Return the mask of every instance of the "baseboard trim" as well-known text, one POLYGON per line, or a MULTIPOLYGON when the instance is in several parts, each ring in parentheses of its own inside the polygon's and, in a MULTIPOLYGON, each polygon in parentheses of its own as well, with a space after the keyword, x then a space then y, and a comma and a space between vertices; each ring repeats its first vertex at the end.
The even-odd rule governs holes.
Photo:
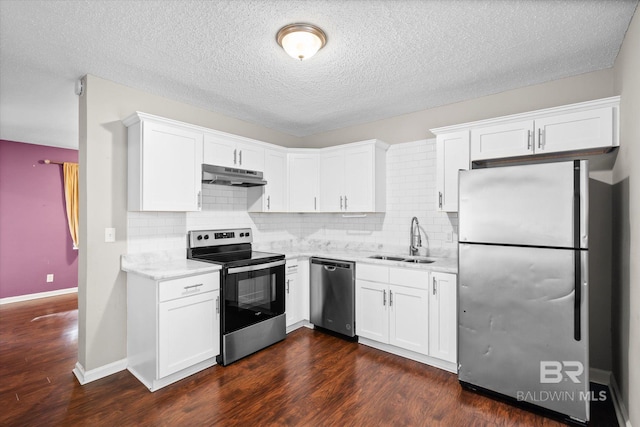
POLYGON ((610 375, 610 386, 609 388, 611 392, 612 400, 618 422, 620 427, 632 427, 626 407, 623 402, 621 393, 616 381, 614 375, 610 375))
POLYGON ((12 303, 44 298, 61 295, 72 293, 77 293, 78 289, 77 286, 73 288, 68 288, 38 293, 24 295, 11 297, 0 298, 0 305, 8 304, 12 303))
POLYGON ((611 371, 608 371, 595 368, 589 368, 589 381, 596 383, 601 385, 610 386, 611 371))
POLYGON ((126 358, 88 371, 86 371, 80 362, 76 363, 75 367, 72 371, 81 385, 83 385, 95 381, 113 374, 127 369, 128 362, 126 358))

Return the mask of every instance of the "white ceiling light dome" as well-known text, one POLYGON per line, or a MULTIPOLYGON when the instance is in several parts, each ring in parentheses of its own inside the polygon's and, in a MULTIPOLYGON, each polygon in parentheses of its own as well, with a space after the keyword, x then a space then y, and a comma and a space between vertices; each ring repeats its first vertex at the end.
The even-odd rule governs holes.
POLYGON ((279 45, 292 57, 296 59, 303 60, 307 59, 315 55, 326 43, 326 34, 318 27, 311 24, 303 23, 298 23, 285 26, 278 31, 276 38, 279 45))

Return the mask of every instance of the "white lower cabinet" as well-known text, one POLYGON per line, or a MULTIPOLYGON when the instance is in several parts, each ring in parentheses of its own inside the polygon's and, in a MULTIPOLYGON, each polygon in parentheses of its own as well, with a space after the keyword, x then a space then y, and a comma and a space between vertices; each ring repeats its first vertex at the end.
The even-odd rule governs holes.
POLYGON ((455 372, 457 359, 456 346, 457 319, 456 312, 456 275, 409 268, 389 267, 359 263, 356 268, 356 332, 361 342, 403 356, 455 372))
POLYGON ((400 269, 378 266, 372 266, 361 264, 356 267, 356 332, 358 336, 395 346, 415 352, 428 355, 428 311, 429 307, 428 290, 429 271, 410 271, 413 280, 405 280, 405 273, 400 269))
POLYGON ((127 348, 128 370, 152 391, 156 390, 215 364, 215 358, 220 352, 220 281, 218 272, 214 272, 174 279, 158 281, 131 273, 127 276, 127 348))
POLYGON ((286 260, 285 296, 286 326, 288 328, 301 320, 300 315, 301 311, 298 300, 298 263, 297 259, 286 260))
POLYGON ((430 355, 434 357, 455 363, 457 359, 457 317, 456 313, 457 297, 457 277, 455 274, 436 272, 431 272, 431 279, 429 301, 429 341, 430 355))

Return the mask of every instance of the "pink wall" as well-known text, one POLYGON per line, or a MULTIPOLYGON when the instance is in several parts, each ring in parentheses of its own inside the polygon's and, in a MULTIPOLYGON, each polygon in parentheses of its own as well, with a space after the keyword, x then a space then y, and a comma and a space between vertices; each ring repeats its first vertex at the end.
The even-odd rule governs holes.
POLYGON ((62 166, 44 164, 41 160, 67 161, 78 162, 78 151, 23 143, 0 140, 0 298, 24 295, 77 287, 78 283, 78 251, 72 249, 72 242, 68 230, 65 205, 62 166), (46 283, 46 274, 54 274, 54 283, 46 283))

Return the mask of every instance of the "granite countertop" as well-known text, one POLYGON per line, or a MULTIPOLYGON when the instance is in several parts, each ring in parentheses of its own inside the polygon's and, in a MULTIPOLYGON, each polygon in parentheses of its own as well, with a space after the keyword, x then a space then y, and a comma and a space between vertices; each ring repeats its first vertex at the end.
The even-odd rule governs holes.
MULTIPOLYGON (((256 250, 265 250, 271 252, 284 254, 288 260, 301 257, 319 257, 370 264, 449 273, 457 274, 457 258, 429 256, 410 256, 396 252, 373 251, 362 248, 349 249, 345 248, 312 247, 304 246, 298 247, 294 245, 286 247, 260 247, 256 250), (384 255, 415 259, 433 259, 433 263, 424 264, 368 258, 373 255, 384 255)), ((155 280, 163 280, 217 271, 221 269, 220 265, 186 259, 185 251, 164 251, 147 253, 123 255, 121 259, 121 269, 126 272, 133 273, 155 280)))
POLYGON ((138 254, 123 255, 121 258, 121 270, 130 273, 134 273, 155 280, 163 280, 218 271, 222 268, 220 265, 203 262, 187 259, 183 250, 178 252, 157 252, 138 254))
POLYGON ((301 257, 321 257, 340 260, 351 261, 358 263, 362 263, 422 270, 433 271, 457 274, 458 270, 457 258, 412 256, 403 254, 359 251, 321 250, 312 250, 306 249, 296 250, 292 248, 293 250, 280 251, 289 259, 301 257), (397 261, 376 259, 368 258, 373 255, 382 255, 402 257, 406 259, 422 259, 427 258, 435 262, 425 264, 397 261))

